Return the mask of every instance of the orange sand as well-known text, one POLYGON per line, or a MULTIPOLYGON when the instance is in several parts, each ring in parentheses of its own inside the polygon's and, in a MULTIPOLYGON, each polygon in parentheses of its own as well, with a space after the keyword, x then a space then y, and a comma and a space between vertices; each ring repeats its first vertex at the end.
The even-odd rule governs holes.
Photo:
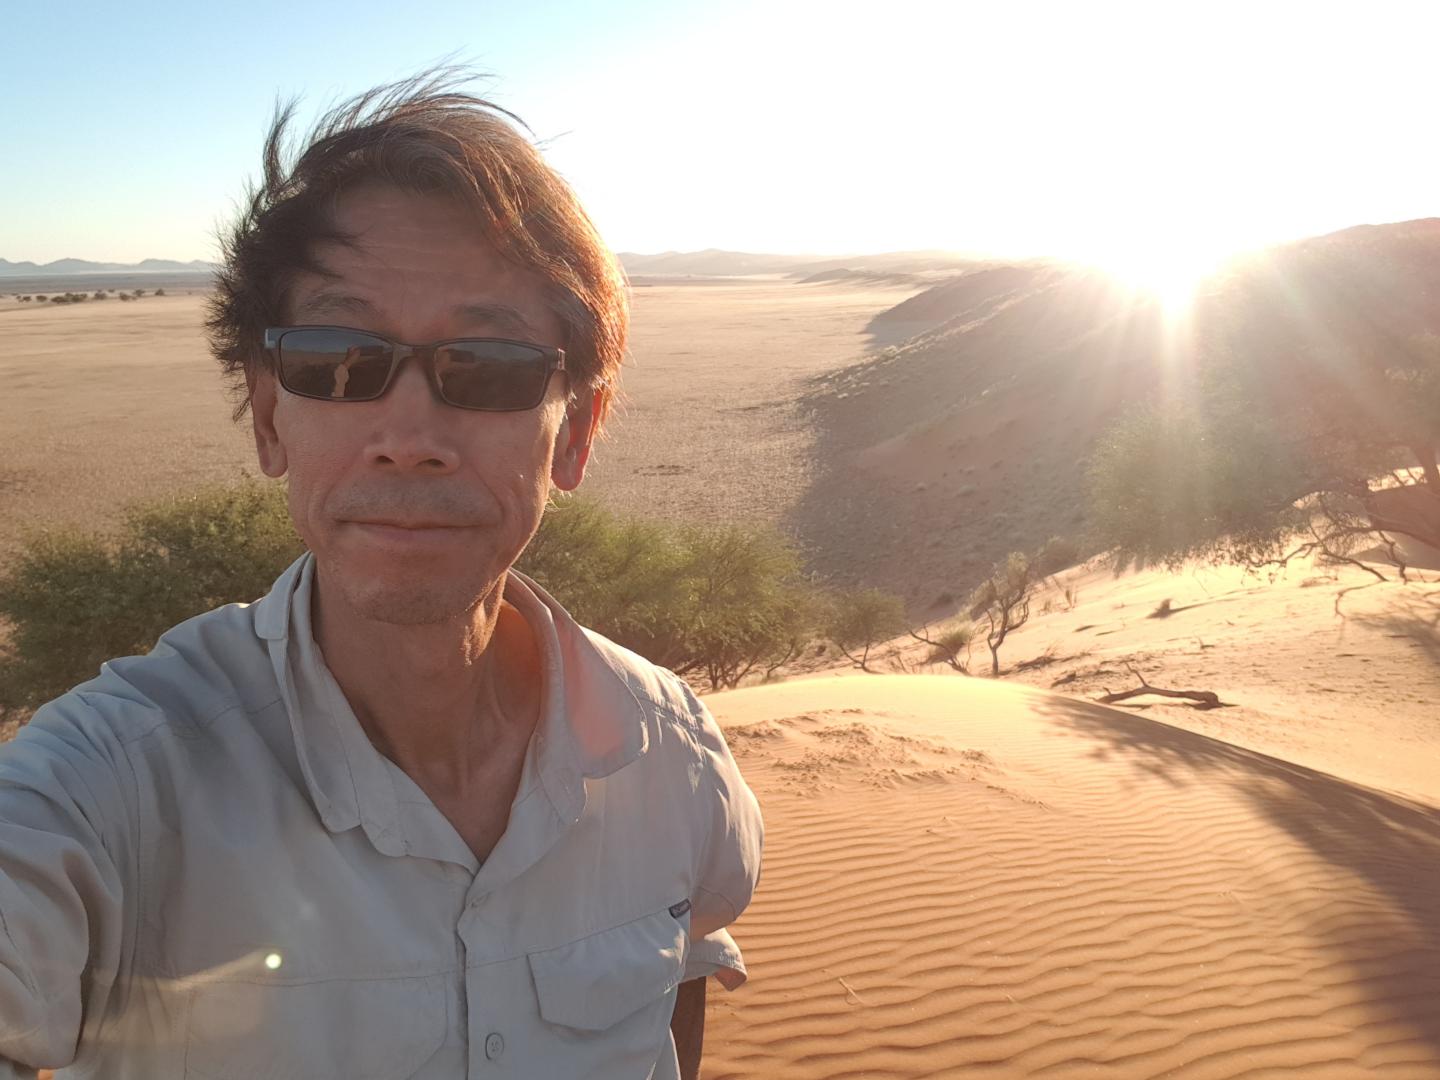
POLYGON ((752 980, 735 994, 712 996, 704 1077, 867 1078, 933 1077, 1168 1078, 1172 1079, 1440 1077, 1440 810, 1152 720, 1019 686, 939 675, 813 678, 708 697, 767 816, 766 862, 759 893, 737 928, 752 980))

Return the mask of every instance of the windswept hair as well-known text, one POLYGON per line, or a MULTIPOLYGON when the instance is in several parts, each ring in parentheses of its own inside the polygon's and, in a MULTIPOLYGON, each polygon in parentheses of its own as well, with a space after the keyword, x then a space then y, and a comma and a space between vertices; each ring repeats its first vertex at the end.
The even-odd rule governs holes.
POLYGON ((220 236, 223 258, 206 321, 212 353, 219 361, 236 402, 234 420, 242 420, 250 405, 249 376, 269 363, 262 344, 265 328, 287 323, 289 292, 299 272, 326 273, 315 258, 317 244, 354 242, 334 224, 336 199, 347 189, 368 182, 384 182, 410 192, 445 196, 469 211, 500 255, 539 275, 546 282, 546 300, 561 323, 572 390, 602 394, 602 423, 613 402, 629 327, 625 275, 569 187, 518 129, 525 124, 505 109, 460 89, 472 76, 462 68, 442 67, 364 92, 324 114, 297 153, 287 153, 287 135, 298 103, 278 104, 265 144, 262 181, 249 187, 238 219, 220 236))

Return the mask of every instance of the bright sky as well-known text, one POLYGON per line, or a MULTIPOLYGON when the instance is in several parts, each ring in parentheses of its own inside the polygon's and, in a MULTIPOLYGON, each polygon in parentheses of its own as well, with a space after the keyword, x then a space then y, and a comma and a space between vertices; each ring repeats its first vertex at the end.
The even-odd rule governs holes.
POLYGON ((1121 267, 1190 266, 1246 246, 1349 226, 1440 214, 1440 141, 1435 135, 1436 42, 1440 40, 1440 4, 1425 2, 1081 2, 849 0, 500 0, 161 2, 11 0, 0 27, 0 256, 11 260, 213 258, 213 232, 256 170, 258 151, 276 95, 304 94, 306 119, 335 99, 454 54, 498 75, 490 94, 531 123, 616 250, 723 249, 831 254, 908 249, 1073 256, 1121 267))

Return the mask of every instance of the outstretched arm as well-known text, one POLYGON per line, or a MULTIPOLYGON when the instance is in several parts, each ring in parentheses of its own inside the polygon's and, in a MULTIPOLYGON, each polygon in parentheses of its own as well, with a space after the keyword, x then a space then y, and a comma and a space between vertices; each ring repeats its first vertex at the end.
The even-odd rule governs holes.
POLYGON ((130 814, 122 794, 123 750, 102 725, 85 725, 88 707, 77 694, 42 707, 14 740, 0 748, 0 1080, 34 1077, 37 1066, 59 1068, 74 1060, 85 1018, 101 1016, 120 966, 130 814))

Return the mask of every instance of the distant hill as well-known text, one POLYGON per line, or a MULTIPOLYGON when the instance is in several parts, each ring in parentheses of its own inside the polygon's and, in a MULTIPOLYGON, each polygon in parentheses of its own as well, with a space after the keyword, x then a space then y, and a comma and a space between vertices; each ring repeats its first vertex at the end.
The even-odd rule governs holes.
POLYGON ((133 264, 102 262, 71 258, 64 258, 40 265, 30 261, 12 262, 0 257, 0 277, 23 277, 66 276, 101 273, 141 273, 182 271, 195 272, 213 271, 217 268, 215 264, 199 260, 186 262, 149 258, 133 264))
POLYGON ((666 252, 655 254, 620 253, 618 257, 630 276, 740 276, 784 274, 802 278, 817 274, 840 270, 858 273, 914 273, 938 270, 960 270, 976 264, 978 257, 946 252, 897 252, 837 257, 763 254, 708 249, 696 252, 666 252))
POLYGON ((922 291, 874 319, 876 340, 895 341, 893 327, 904 331, 904 342, 816 381, 804 402, 816 431, 816 479, 790 522, 812 552, 816 568, 836 578, 891 588, 922 609, 942 591, 963 594, 991 564, 1011 550, 1033 548, 1055 534, 1080 539, 1086 531, 1085 470, 1096 439, 1126 408, 1161 392, 1168 374, 1211 347, 1238 351, 1268 365, 1276 382, 1297 377, 1297 365, 1321 343, 1350 350, 1383 350, 1419 333, 1440 333, 1440 218, 1362 227, 1272 248, 1235 263, 1205 285, 1183 334, 1176 331, 1159 302, 1125 288, 1099 271, 1041 262, 974 269, 922 291), (915 583, 933 582, 922 596, 915 583))

